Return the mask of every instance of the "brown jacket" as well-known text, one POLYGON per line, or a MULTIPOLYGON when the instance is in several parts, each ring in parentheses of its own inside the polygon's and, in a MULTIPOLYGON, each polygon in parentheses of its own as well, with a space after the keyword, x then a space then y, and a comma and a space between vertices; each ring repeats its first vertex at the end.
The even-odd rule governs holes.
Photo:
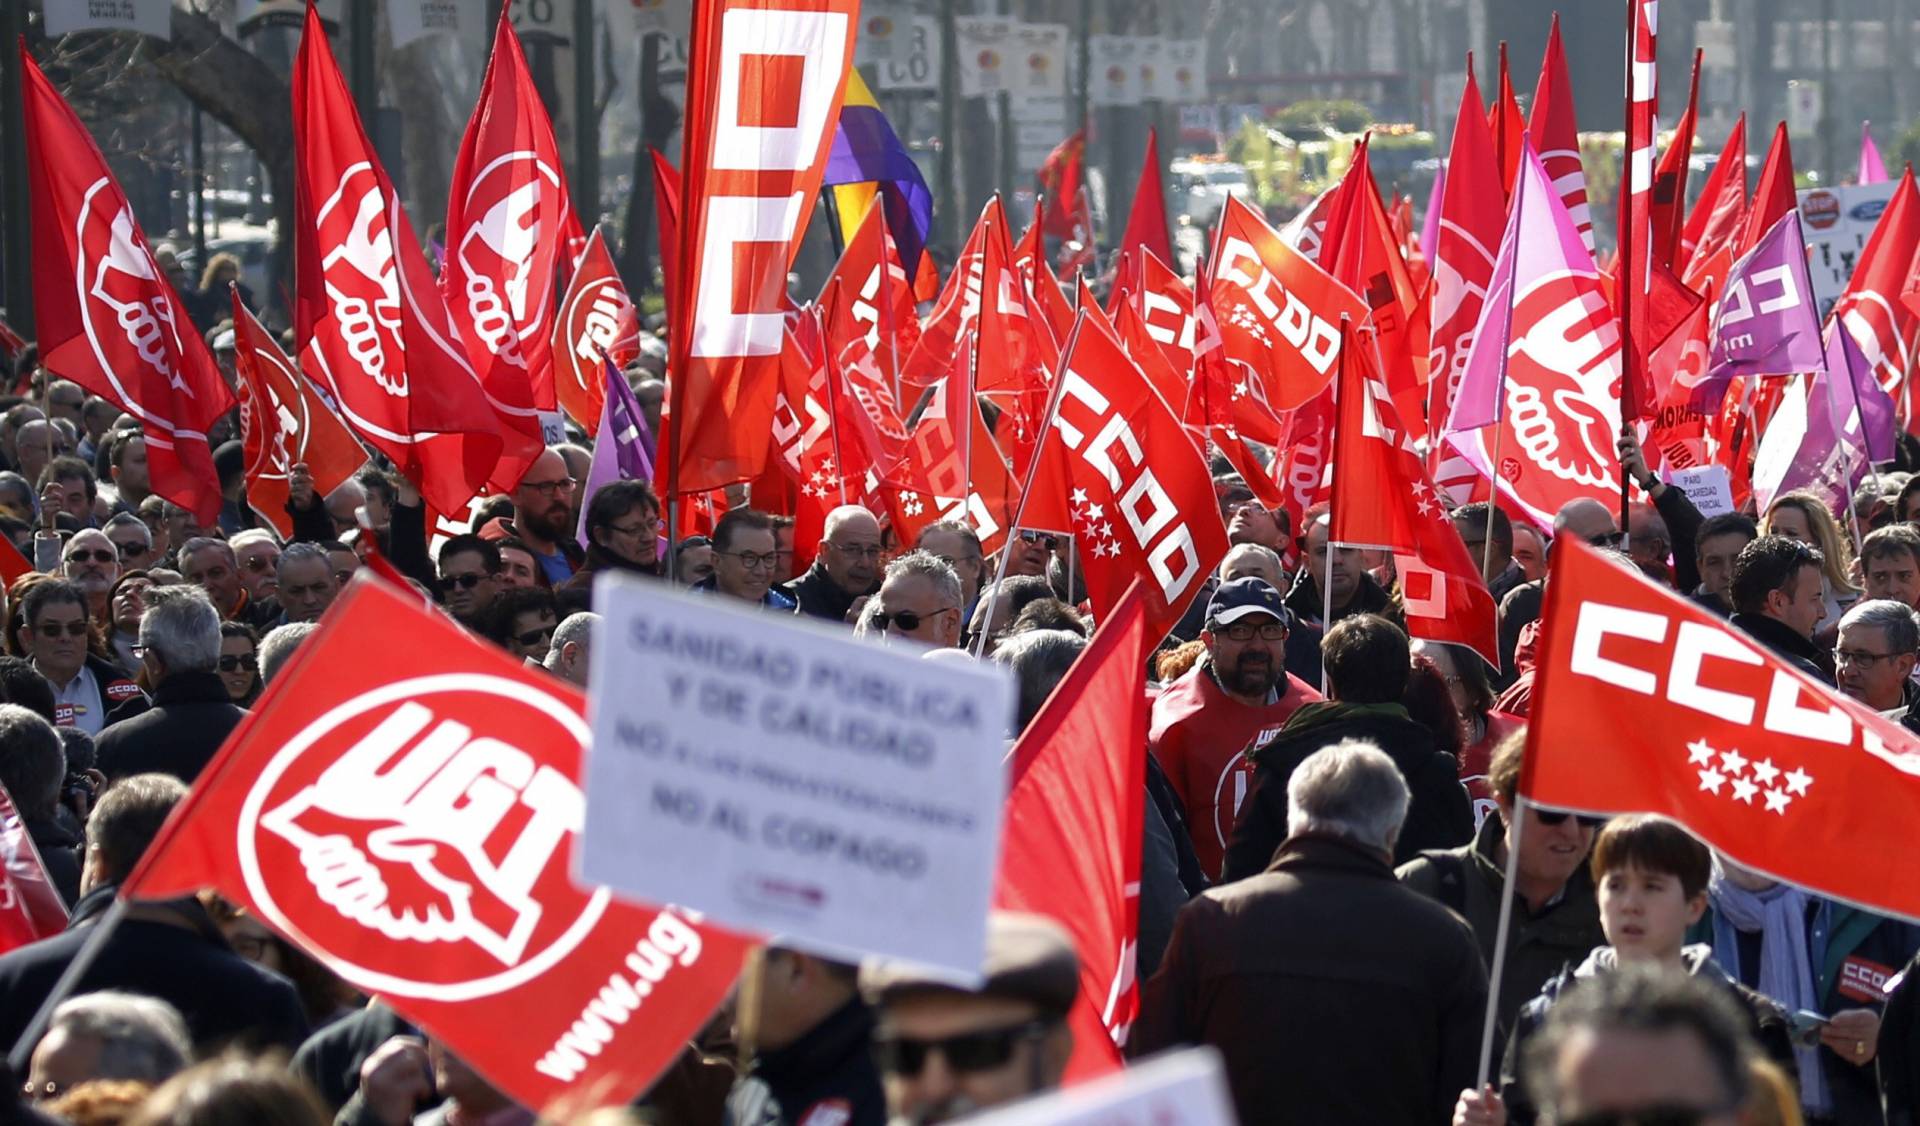
POLYGON ((1488 980, 1472 932, 1458 916, 1396 882, 1385 855, 1339 837, 1301 834, 1286 841, 1265 873, 1203 893, 1182 910, 1160 970, 1147 984, 1128 1050, 1141 1056, 1179 1044, 1210 1044, 1222 1053, 1240 1121, 1245 1124, 1312 1122, 1319 1126, 1436 1126, 1448 1121, 1459 1091, 1472 1086, 1488 980))

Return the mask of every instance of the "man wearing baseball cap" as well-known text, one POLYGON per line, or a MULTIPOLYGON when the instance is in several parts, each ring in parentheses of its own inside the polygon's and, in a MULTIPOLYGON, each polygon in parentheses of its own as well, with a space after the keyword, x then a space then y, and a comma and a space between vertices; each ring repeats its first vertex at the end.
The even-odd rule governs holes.
POLYGON ((1285 671, 1286 646, 1291 617, 1278 590, 1263 579, 1247 577, 1221 583, 1210 598, 1201 638, 1207 653, 1190 671, 1168 686, 1154 702, 1148 744, 1181 801, 1195 852, 1208 879, 1218 879, 1237 811, 1253 779, 1247 752, 1273 739, 1298 707, 1322 698, 1315 690, 1285 671))
POLYGON ((990 914, 982 985, 969 991, 906 963, 873 961, 862 968, 859 987, 878 1014, 873 1040, 892 1123, 941 1123, 984 1108, 1013 1102, 1057 1087, 1072 1051, 1073 1039, 1066 1019, 1079 991, 1079 962, 1068 934, 1051 920, 1032 914, 998 911, 990 914))

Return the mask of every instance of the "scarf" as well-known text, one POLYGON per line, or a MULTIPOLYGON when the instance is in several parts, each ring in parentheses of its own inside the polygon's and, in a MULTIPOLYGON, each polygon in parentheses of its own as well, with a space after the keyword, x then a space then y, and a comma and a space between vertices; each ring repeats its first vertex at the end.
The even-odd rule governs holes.
MULTIPOLYGON (((1716 856, 1708 893, 1713 910, 1713 944, 1717 960, 1739 980, 1746 978, 1740 960, 1738 933, 1761 934, 1757 989, 1791 1012, 1819 1009, 1807 934, 1808 895, 1798 889, 1780 883, 1756 893, 1730 881, 1716 856)), ((1794 1045, 1803 1105, 1810 1114, 1829 1114, 1832 1105, 1817 1047, 1794 1045)))

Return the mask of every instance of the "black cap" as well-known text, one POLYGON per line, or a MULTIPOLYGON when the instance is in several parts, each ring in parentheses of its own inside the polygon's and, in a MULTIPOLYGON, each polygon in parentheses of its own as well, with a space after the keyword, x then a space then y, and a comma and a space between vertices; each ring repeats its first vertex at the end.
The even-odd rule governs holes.
POLYGON ((1279 592, 1265 580, 1255 577, 1245 577, 1221 584, 1212 595, 1207 608, 1207 621, 1212 624, 1227 625, 1255 614, 1265 614, 1284 624, 1289 623, 1289 615, 1279 592))

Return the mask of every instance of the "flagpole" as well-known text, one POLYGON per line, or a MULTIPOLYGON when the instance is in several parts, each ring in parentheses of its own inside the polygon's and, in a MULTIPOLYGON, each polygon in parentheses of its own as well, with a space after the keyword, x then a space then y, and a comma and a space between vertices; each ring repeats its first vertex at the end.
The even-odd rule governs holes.
MULTIPOLYGON (((1329 472, 1337 475, 1339 419, 1341 389, 1350 345, 1350 316, 1342 314, 1340 324, 1340 365, 1332 382, 1333 434, 1328 457, 1329 472)), ((1327 519, 1326 557, 1321 578, 1323 608, 1322 627, 1323 638, 1332 626, 1332 608, 1331 577, 1335 548, 1333 538, 1333 490, 1329 488, 1329 504, 1327 519)), ((1329 677, 1323 662, 1320 690, 1323 696, 1329 692, 1329 677)))
MULTIPOLYGON (((1021 527, 1046 441, 1050 435, 1064 389, 1064 371, 1055 380, 1048 407, 1043 417, 1040 434, 1022 486, 1020 500, 1015 512, 1013 525, 1008 529, 1006 542, 1002 548, 993 586, 983 619, 983 627, 991 625, 994 607, 1000 596, 1012 549, 1021 527)), ((1085 316, 1085 309, 1079 309, 1066 345, 1061 352, 1063 357, 1071 354, 1085 316)), ((986 631, 984 627, 975 637, 971 655, 978 660, 983 654, 986 631)))
MULTIPOLYGON (((1618 280, 1625 285, 1620 306, 1621 336, 1623 343, 1623 376, 1620 395, 1620 439, 1625 440, 1631 432, 1630 405, 1641 358, 1635 345, 1632 328, 1634 297, 1638 283, 1633 255, 1634 233, 1634 153, 1631 148, 1634 136, 1635 75, 1634 67, 1637 32, 1637 0, 1625 0, 1627 15, 1623 72, 1626 113, 1626 137, 1629 148, 1626 152, 1621 233, 1618 243, 1618 280)), ((1630 479, 1622 466, 1620 474, 1619 530, 1622 550, 1627 550, 1630 506, 1630 479)))
MULTIPOLYGON (((846 465, 842 456, 838 428, 838 403, 837 388, 838 357, 834 350, 822 324, 819 335, 826 353, 826 384, 829 402, 829 433, 832 446, 835 475, 839 480, 840 503, 843 507, 848 503, 846 488, 846 465)), ((844 298, 835 284, 835 301, 844 298)))
POLYGON ((80 980, 92 966, 124 917, 129 906, 129 900, 116 896, 107 910, 94 925, 80 948, 56 981, 54 985, 12 1047, 8 1059, 8 1065, 14 1075, 20 1077, 27 1076, 34 1047, 47 1029, 56 1008, 74 992, 80 980))
POLYGON ((1517 872, 1527 799, 1516 793, 1513 799, 1512 821, 1502 888, 1502 899, 1495 936, 1478 1062, 1476 1090, 1484 1088, 1489 1081, 1494 1032, 1499 1015, 1500 984, 1505 968, 1507 947, 1511 929, 1517 872))

